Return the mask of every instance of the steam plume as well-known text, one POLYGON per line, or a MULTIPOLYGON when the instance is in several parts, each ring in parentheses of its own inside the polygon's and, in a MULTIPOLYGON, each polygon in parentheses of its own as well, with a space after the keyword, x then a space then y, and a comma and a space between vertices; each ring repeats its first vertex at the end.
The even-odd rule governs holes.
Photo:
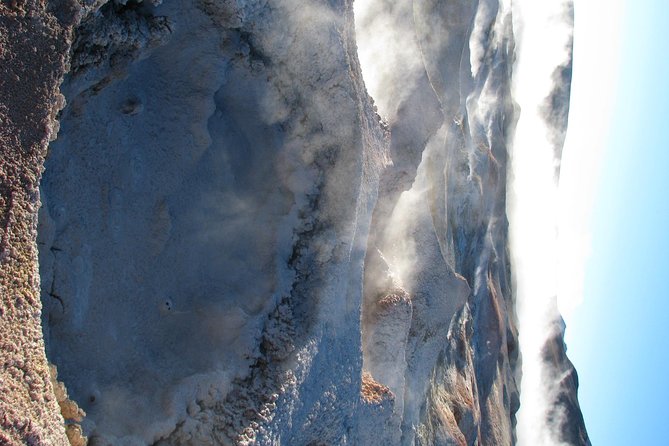
POLYGON ((517 428, 518 444, 522 446, 537 445, 553 446, 561 444, 557 429, 560 424, 559 413, 549 417, 560 377, 555 375, 541 355, 547 341, 556 335, 554 321, 557 316, 555 302, 557 291, 557 230, 558 184, 555 174, 560 162, 555 149, 555 123, 547 122, 542 108, 555 86, 555 69, 570 59, 571 26, 565 12, 570 10, 570 4, 563 0, 540 1, 520 0, 514 3, 514 29, 517 45, 517 61, 514 71, 514 97, 521 109, 512 151, 512 179, 509 212, 512 251, 514 258, 520 346, 523 357, 521 400, 517 428))

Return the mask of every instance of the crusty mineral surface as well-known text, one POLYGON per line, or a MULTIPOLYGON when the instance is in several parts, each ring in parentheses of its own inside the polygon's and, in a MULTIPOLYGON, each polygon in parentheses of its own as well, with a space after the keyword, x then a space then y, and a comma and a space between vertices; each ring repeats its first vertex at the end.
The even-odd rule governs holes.
POLYGON ((64 2, 58 4, 33 1, 3 1, 0 5, 0 307, 0 444, 29 444, 68 445, 60 410, 52 388, 42 334, 40 314, 41 308, 36 239, 37 233, 37 212, 40 206, 39 184, 49 140, 54 138, 57 131, 56 114, 65 104, 58 88, 65 72, 75 9, 64 2))

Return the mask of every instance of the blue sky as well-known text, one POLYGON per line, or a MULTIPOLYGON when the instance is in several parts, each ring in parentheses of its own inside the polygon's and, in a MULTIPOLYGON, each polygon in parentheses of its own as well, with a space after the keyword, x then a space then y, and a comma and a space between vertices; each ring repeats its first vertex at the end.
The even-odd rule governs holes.
MULTIPOLYGON (((580 379, 579 397, 591 439, 594 445, 669 445, 669 213, 669 9, 669 2, 662 0, 611 2, 577 0, 574 78, 575 94, 570 122, 576 130, 565 150, 575 165, 580 153, 592 149, 597 155, 592 172, 565 172, 580 178, 574 182, 585 186, 582 200, 589 209, 583 220, 585 237, 579 240, 589 245, 582 291, 583 302, 566 311, 568 353, 577 368, 580 379), (608 25, 597 19, 595 4, 600 8, 620 8, 603 14, 618 14, 618 25, 603 33, 610 41, 610 47, 603 47, 601 27, 608 25), (613 51, 612 56, 598 68, 587 64, 599 45, 602 51, 613 51), (587 137, 589 113, 605 114, 605 122, 594 126, 587 137), (602 111, 596 95, 603 93, 610 101, 602 111), (579 7, 593 9, 579 18, 579 7), (588 51, 579 52, 579 37, 588 51)), ((562 210, 569 208, 569 200, 580 200, 573 196, 566 199, 562 210)))

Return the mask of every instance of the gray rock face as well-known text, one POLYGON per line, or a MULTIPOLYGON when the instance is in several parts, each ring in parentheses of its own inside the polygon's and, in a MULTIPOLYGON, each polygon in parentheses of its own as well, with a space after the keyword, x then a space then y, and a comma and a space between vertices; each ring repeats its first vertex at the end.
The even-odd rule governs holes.
POLYGON ((569 444, 590 446, 591 443, 587 433, 583 417, 577 397, 578 383, 578 375, 573 365, 566 354, 566 346, 564 342, 565 323, 559 315, 555 319, 553 331, 554 335, 547 341, 542 351, 543 359, 553 366, 546 370, 546 379, 558 383, 557 388, 554 393, 554 400, 550 402, 550 408, 548 414, 549 422, 557 428, 559 441, 569 444))
POLYGON ((83 424, 95 444, 272 443, 277 437, 296 445, 318 440, 334 444, 347 441, 346 423, 352 424, 361 401, 359 313, 364 245, 381 169, 386 159, 385 137, 364 90, 355 58, 349 5, 303 6, 297 3, 211 5, 197 2, 170 2, 158 7, 139 5, 133 10, 108 3, 82 23, 73 54, 99 48, 99 56, 84 58, 61 87, 72 106, 61 115, 61 137, 52 145, 42 185, 46 204, 41 221, 43 298, 53 304, 45 314, 48 354, 88 415, 83 424), (342 426, 328 430, 325 418, 340 417, 342 426))
MULTIPOLYGON (((75 25, 68 73, 60 89, 68 103, 59 116, 60 130, 45 160, 37 234, 46 357, 58 366, 59 378, 86 413, 82 426, 92 445, 275 444, 304 445, 444 445, 513 445, 520 372, 513 290, 510 278, 506 210, 506 163, 516 116, 510 88, 514 50, 511 13, 496 1, 377 2, 379 10, 396 7, 405 37, 420 51, 421 60, 391 114, 380 118, 362 80, 351 1, 167 0, 163 3, 130 0, 73 5, 66 27, 75 25)), ((48 378, 38 390, 47 399, 25 398, 27 419, 40 420, 39 410, 50 411, 41 423, 53 432, 35 439, 35 444, 65 444, 50 385, 36 318, 40 305, 35 298, 29 305, 36 363, 25 366, 48 378)), ((37 185, 43 154, 17 162, 32 173, 25 202, 23 240, 8 242, 34 253, 37 185)), ((577 445, 588 441, 575 397, 576 380, 565 386, 568 418, 581 420, 574 432, 565 424, 565 441, 577 445)), ((60 64, 48 80, 49 89, 32 99, 39 110, 55 99, 68 45, 58 46, 60 64)), ((8 444, 20 444, 34 434, 4 425, 8 444)), ((557 364, 569 364, 558 336, 553 352, 557 364)), ((6 128, 31 129, 54 121, 46 114, 41 120, 6 128)), ((15 267, 34 272, 34 255, 18 259, 15 267)), ((19 327, 2 323, 9 339, 21 339, 19 327)), ((36 294, 35 274, 20 279, 36 294)), ((16 273, 11 268, 3 256, 3 278, 16 273)), ((6 360, 1 377, 11 374, 6 360)), ((3 306, 11 291, 3 287, 3 306)), ((3 408, 13 400, 0 396, 3 408)), ((13 196, 2 188, 3 201, 13 196)))

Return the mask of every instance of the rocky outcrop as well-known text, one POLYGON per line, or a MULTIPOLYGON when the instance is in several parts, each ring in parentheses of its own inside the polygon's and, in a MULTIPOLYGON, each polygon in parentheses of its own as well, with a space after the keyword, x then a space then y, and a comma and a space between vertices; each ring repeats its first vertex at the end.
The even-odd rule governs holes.
POLYGON ((48 143, 57 133, 56 114, 65 104, 57 88, 66 70, 66 61, 74 18, 69 15, 67 2, 56 2, 47 5, 36 1, 13 1, 0 4, 0 147, 0 441, 1 445, 35 444, 64 445, 68 444, 61 415, 51 383, 40 323, 40 291, 36 244, 37 226, 37 212, 40 206, 39 184, 48 143))
POLYGON ((565 323, 556 311, 555 321, 552 330, 553 335, 549 338, 544 347, 542 353, 543 359, 552 366, 546 370, 544 378, 547 382, 552 382, 556 383, 549 406, 550 408, 547 415, 549 424, 555 427, 557 440, 570 445, 583 445, 587 446, 591 444, 577 397, 578 385, 578 375, 573 365, 567 356, 567 349, 564 341, 565 323))
MULTIPOLYGON (((87 416, 80 421, 90 445, 270 444, 513 444, 520 374, 506 219, 507 152, 516 117, 510 86, 514 51, 511 11, 497 1, 397 2, 406 36, 419 49, 421 63, 411 68, 412 82, 382 120, 371 97, 366 93, 356 47, 354 17, 350 0, 306 3, 292 0, 55 3, 18 12, 21 6, 2 8, 2 41, 8 34, 24 30, 25 38, 11 41, 2 54, 18 63, 3 65, 1 90, 19 93, 2 97, 2 440, 8 444, 67 444, 58 402, 70 409, 76 400, 87 416), (70 398, 55 397, 45 358, 56 364, 70 398), (37 190, 55 113, 68 101, 59 118, 59 137, 51 142, 39 193, 37 190), (37 245, 42 286, 37 284, 37 245), (43 338, 39 323, 41 288, 43 338)), ((575 393, 575 381, 565 387, 565 398, 575 393)), ((566 364, 558 343, 555 363, 566 364)))
MULTIPOLYGON (((510 89, 513 48, 510 12, 496 2, 414 2, 410 39, 415 35, 424 61, 424 72, 416 75, 415 96, 432 99, 418 102, 411 95, 390 118, 390 133, 402 135, 390 141, 393 166, 384 172, 367 259, 367 301, 375 301, 380 283, 377 262, 387 262, 411 297, 411 320, 406 346, 401 353, 406 357, 404 398, 400 418, 403 444, 511 444, 518 401, 517 363, 518 357, 517 336, 507 248, 506 193, 506 165, 509 138, 515 121, 510 89), (406 169, 406 143, 419 154, 412 169, 406 169), (383 179, 399 177, 397 171, 415 175, 404 182, 383 179), (406 126, 405 122, 417 122, 423 119, 431 124, 422 126, 406 126), (384 199, 393 203, 384 207, 384 199)), ((378 368, 374 348, 365 351, 365 365, 373 370, 378 368)))
POLYGON ((62 88, 70 104, 61 117, 61 137, 52 145, 42 186, 45 198, 40 230, 44 300, 52 303, 45 315, 48 352, 71 391, 88 415, 82 424, 94 444, 271 443, 280 438, 294 445, 320 441, 338 445, 351 433, 324 420, 333 418, 351 426, 362 402, 359 315, 364 245, 381 169, 387 161, 385 136, 363 87, 355 53, 350 4, 305 6, 289 2, 228 4, 169 1, 160 6, 135 5, 134 10, 109 4, 83 24, 74 50, 99 47, 105 56, 69 75, 62 88), (136 34, 151 26, 134 23, 168 24, 168 35, 150 39, 138 49, 136 34), (114 60, 134 60, 112 76, 96 74, 115 70, 114 60), (89 21, 110 20, 106 28, 89 21), (113 27, 114 33, 90 32, 113 27), (294 62, 313 58, 311 65, 294 62))

